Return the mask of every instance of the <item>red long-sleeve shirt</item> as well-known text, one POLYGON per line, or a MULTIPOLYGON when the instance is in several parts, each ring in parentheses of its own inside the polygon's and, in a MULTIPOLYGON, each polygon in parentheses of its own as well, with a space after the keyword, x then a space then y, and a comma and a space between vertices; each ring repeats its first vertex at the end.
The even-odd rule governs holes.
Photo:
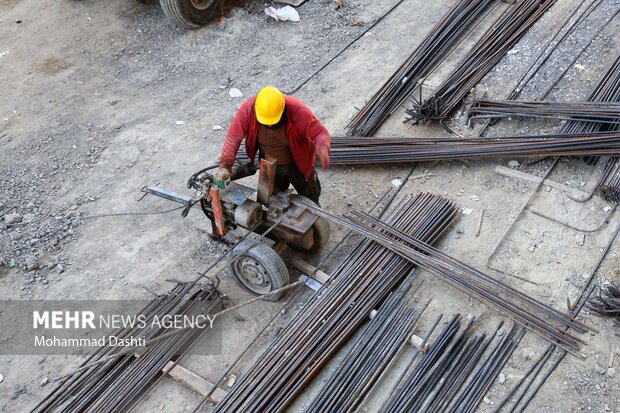
MULTIPOLYGON (((287 117, 286 132, 293 159, 298 169, 309 179, 315 164, 316 148, 325 145, 329 148, 330 144, 330 136, 327 130, 304 103, 297 99, 289 96, 285 96, 285 109, 287 117)), ((220 166, 230 169, 233 165, 241 143, 245 137, 246 152, 250 160, 254 162, 258 150, 257 139, 260 124, 256 118, 254 108, 255 96, 248 99, 242 104, 235 117, 226 136, 220 158, 220 166)))

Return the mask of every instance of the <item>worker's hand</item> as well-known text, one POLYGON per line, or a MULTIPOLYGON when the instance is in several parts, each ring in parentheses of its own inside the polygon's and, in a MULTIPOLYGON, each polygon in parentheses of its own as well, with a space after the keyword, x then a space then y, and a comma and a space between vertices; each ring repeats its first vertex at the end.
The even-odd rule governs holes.
POLYGON ((324 170, 328 170, 330 162, 329 147, 326 145, 322 145, 318 147, 317 146, 316 154, 319 159, 324 170))
POLYGON ((214 182, 217 188, 224 188, 226 183, 227 185, 231 180, 231 173, 228 169, 223 167, 219 167, 214 173, 213 178, 214 176, 214 182))

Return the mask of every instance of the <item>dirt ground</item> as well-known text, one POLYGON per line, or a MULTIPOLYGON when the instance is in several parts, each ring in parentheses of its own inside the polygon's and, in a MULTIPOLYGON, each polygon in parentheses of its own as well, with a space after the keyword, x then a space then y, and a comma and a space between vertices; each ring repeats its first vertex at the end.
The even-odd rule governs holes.
MULTIPOLYGON (((137 211, 164 211, 172 205, 150 197, 138 203, 141 187, 155 183, 182 192, 190 173, 215 162, 229 124, 242 100, 269 84, 291 92, 396 3, 391 1, 348 0, 337 10, 333 0, 309 0, 299 8, 300 23, 279 23, 264 14, 264 3, 248 1, 227 9, 225 19, 194 32, 177 29, 166 20, 157 2, 73 0, 0 0, 0 212, 19 210, 23 222, 9 227, 0 222, 0 299, 40 300, 47 299, 149 299, 144 286, 163 293, 171 287, 168 278, 190 280, 228 247, 208 238, 209 224, 198 210, 182 220, 179 213, 101 217, 95 215, 137 211), (232 86, 242 91, 243 99, 229 96, 232 86)), ((473 212, 462 215, 440 244, 447 252, 564 310, 567 297, 573 301, 620 224, 615 208, 596 197, 584 203, 572 201, 564 191, 545 186, 535 192, 529 212, 519 214, 537 185, 495 174, 495 166, 518 160, 520 170, 540 176, 553 164, 548 160, 528 166, 533 159, 500 159, 416 165, 413 175, 401 195, 427 191, 445 195, 473 212), (515 219, 506 241, 493 251, 515 219)), ((405 0, 398 8, 296 92, 335 135, 342 135, 350 118, 402 62, 452 2, 405 0)), ((601 332, 583 337, 590 344, 583 347, 584 362, 568 355, 532 402, 528 411, 620 411, 619 343, 617 326, 584 310, 582 319, 597 326, 601 332)), ((284 300, 245 307, 225 321, 223 356, 189 356, 180 363, 211 381, 217 381, 252 339, 279 313, 264 335, 232 373, 240 375, 282 324, 301 308, 311 293, 304 290, 284 312, 284 300)), ((1 356, 0 361, 0 412, 29 412, 54 386, 41 383, 73 370, 83 360, 76 356, 1 356)), ((376 166, 319 171, 323 186, 322 207, 334 212, 370 208, 395 178, 404 178, 412 165, 376 166)), ((580 1, 558 2, 483 81, 475 92, 503 99, 548 38, 580 1)), ((620 50, 620 19, 616 18, 604 29, 550 95, 549 99, 581 100, 620 50)), ((437 314, 470 314, 482 317, 479 329, 491 329, 501 316, 420 271, 423 287, 412 299, 412 305, 434 299, 417 329, 421 336, 437 314)), ((607 0, 559 51, 523 94, 534 99, 620 6, 619 1, 607 0)), ((493 385, 480 411, 490 411, 548 345, 529 332, 504 371, 506 380, 493 385)), ((137 411, 192 412, 201 397, 167 378, 142 402, 137 411)), ((591 167, 579 159, 561 159, 548 178, 587 194, 594 186, 603 162, 591 167)), ((448 134, 436 125, 409 126, 401 109, 380 129, 379 136, 436 136, 448 134)), ((490 129, 489 134, 548 132, 560 128, 560 122, 504 121, 490 129)), ((595 277, 595 282, 620 279, 619 241, 615 240, 595 277)), ((337 357, 289 410, 301 412, 313 399, 326 373, 337 365, 337 357)), ((220 288, 236 303, 251 297, 227 277, 220 288)), ((384 385, 369 401, 365 411, 375 411, 384 391, 390 388, 402 363, 398 363, 384 385)), ((436 83, 457 63, 458 51, 430 79, 436 83)), ((450 125, 460 134, 471 134, 460 111, 450 125)), ((346 245, 322 268, 328 273, 347 252, 346 245)), ((345 233, 342 229, 333 228, 328 252, 345 233)))

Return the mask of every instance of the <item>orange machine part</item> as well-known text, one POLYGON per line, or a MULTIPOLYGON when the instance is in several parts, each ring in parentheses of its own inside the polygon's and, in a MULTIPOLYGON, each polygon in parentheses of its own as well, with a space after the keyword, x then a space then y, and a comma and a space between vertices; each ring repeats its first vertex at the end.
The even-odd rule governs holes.
POLYGON ((214 186, 210 187, 211 205, 213 211, 214 217, 214 229, 215 235, 222 237, 226 234, 228 228, 226 227, 225 222, 221 200, 221 196, 220 189, 214 186))
POLYGON ((266 205, 268 201, 270 196, 273 194, 275 183, 276 168, 277 162, 274 158, 269 157, 268 159, 261 159, 260 164, 259 178, 257 194, 257 201, 262 204, 266 205))

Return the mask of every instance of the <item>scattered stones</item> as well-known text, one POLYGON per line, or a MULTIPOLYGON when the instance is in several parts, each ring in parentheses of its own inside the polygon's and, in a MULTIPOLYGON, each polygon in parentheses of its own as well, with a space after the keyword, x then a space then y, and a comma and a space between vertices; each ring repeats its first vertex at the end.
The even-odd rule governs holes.
POLYGON ((506 375, 504 373, 500 373, 499 376, 499 383, 502 384, 506 382, 506 375))
POLYGON ((582 246, 584 245, 585 241, 586 234, 584 233, 578 233, 580 234, 575 235, 575 241, 577 245, 582 246))
POLYGON ((455 236, 456 239, 462 238, 461 237, 464 232, 462 228, 457 228, 455 236))
POLYGON ((43 387, 47 385, 49 381, 49 378, 47 377, 45 377, 41 380, 40 385, 42 387, 43 387))
POLYGON ((14 386, 14 390, 10 398, 13 400, 17 399, 21 394, 23 394, 27 393, 27 389, 25 385, 22 385, 18 384, 14 386))
POLYGON ((243 93, 237 88, 234 88, 234 87, 229 90, 229 96, 233 98, 238 98, 243 97, 243 93))
POLYGON ((4 221, 6 225, 13 225, 18 223, 22 221, 22 215, 18 213, 10 213, 5 215, 4 216, 4 221))
POLYGON ((606 372, 607 377, 612 378, 616 377, 615 376, 615 368, 611 367, 613 368, 608 368, 606 372))
POLYGON ((28 213, 23 216, 22 221, 24 224, 29 223, 34 221, 36 217, 35 214, 29 213, 28 213))
POLYGON ((25 268, 29 271, 32 271, 38 269, 40 266, 40 264, 38 260, 34 257, 30 256, 31 257, 26 258, 25 264, 25 268))
POLYGON ((521 164, 517 161, 513 160, 508 162, 508 166, 512 168, 518 168, 520 165, 521 164))
POLYGON ((220 89, 224 89, 228 88, 230 84, 230 80, 228 78, 226 79, 220 79, 218 82, 218 86, 220 89))

